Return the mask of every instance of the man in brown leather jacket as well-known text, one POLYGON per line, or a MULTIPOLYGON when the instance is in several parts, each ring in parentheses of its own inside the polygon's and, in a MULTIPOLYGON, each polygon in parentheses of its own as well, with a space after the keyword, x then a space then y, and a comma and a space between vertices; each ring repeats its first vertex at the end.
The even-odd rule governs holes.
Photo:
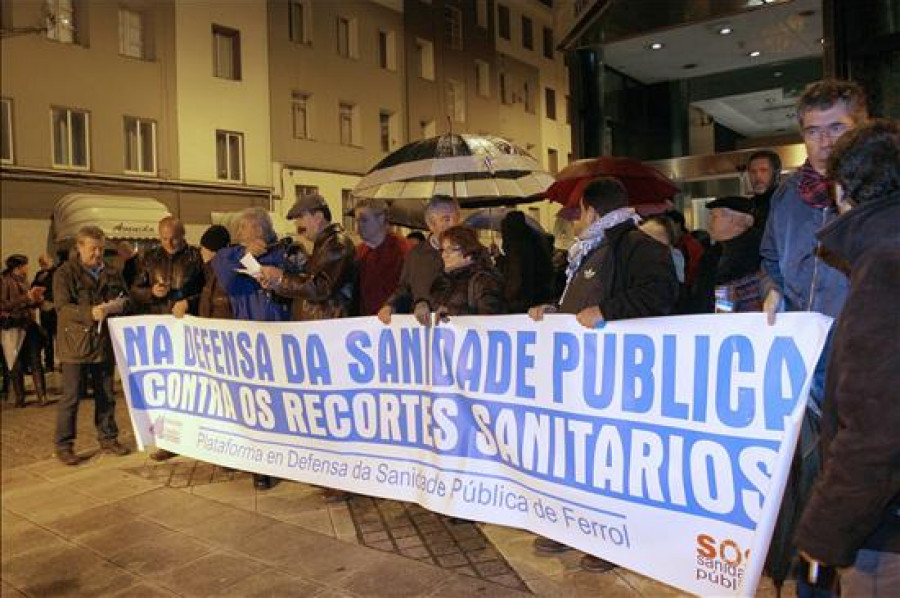
POLYGON ((312 252, 301 273, 292 273, 273 266, 263 266, 262 282, 265 287, 282 296, 293 299, 293 320, 299 321, 318 320, 345 317, 351 314, 356 279, 354 246, 340 224, 331 222, 331 212, 324 198, 318 194, 309 194, 298 199, 287 215, 288 219, 295 220, 301 233, 314 244, 312 252))
POLYGON ((158 229, 160 245, 147 251, 140 260, 137 275, 131 287, 130 297, 137 313, 154 314, 173 314, 180 317, 187 313, 196 315, 199 297, 204 284, 203 261, 197 248, 186 244, 184 225, 178 220, 170 215, 160 220, 158 229))
MULTIPOLYGON (((325 199, 320 194, 311 194, 300 197, 288 213, 287 218, 296 221, 300 233, 315 244, 311 254, 301 273, 294 273, 272 266, 262 266, 261 282, 264 287, 279 295, 293 299, 293 319, 299 321, 318 320, 345 317, 351 314, 356 278, 354 245, 346 235, 341 225, 331 222, 331 213, 325 199)), ((327 488, 323 491, 326 502, 335 502, 349 499, 353 495, 343 491, 327 488)))

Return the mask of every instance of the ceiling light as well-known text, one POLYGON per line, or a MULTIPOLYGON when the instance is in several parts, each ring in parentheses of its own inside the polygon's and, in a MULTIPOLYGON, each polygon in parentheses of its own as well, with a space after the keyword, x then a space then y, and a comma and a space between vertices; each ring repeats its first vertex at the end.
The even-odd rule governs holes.
POLYGON ((824 45, 825 43, 825 38, 823 37, 824 38, 819 38, 819 40, 818 40, 821 45, 824 45))
POLYGON ((723 35, 729 35, 733 33, 733 29, 728 26, 724 26, 719 29, 718 30, 718 34, 723 35))
POLYGON ((761 55, 761 51, 757 50, 756 50, 749 52, 747 55, 754 58, 757 57, 761 55))
POLYGON ((778 78, 782 76, 784 74, 780 71, 775 71, 773 74, 774 77, 778 78))
POLYGON ((652 51, 656 51, 660 50, 664 48, 664 44, 660 42, 653 42, 649 44, 648 44, 647 48, 652 51))

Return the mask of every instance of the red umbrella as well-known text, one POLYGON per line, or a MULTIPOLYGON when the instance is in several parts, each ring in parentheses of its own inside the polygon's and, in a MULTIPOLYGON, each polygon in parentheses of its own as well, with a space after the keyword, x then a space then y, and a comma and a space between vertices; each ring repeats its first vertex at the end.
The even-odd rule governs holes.
POLYGON ((638 206, 649 204, 663 204, 672 200, 679 190, 672 181, 653 168, 631 158, 606 156, 597 158, 584 159, 573 162, 558 173, 556 182, 547 189, 543 196, 568 208, 577 208, 585 187, 596 178, 602 176, 612 176, 622 182, 628 194, 630 206, 638 206))

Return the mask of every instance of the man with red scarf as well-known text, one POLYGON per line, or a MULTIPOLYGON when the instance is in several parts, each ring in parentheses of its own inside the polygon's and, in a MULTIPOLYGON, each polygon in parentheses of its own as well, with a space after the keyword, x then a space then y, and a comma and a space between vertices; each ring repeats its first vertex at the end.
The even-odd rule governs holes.
MULTIPOLYGON (((770 212, 760 248, 763 274, 762 291, 765 311, 770 324, 774 323, 777 311, 814 311, 836 318, 840 314, 849 290, 848 267, 841 259, 821 246, 815 234, 839 215, 831 194, 832 184, 826 177, 828 159, 837 141, 843 134, 864 124, 868 118, 865 93, 859 85, 846 81, 827 79, 809 85, 798 100, 797 115, 808 157, 805 163, 778 188, 771 200, 770 212)), ((830 334, 814 373, 807 412, 798 446, 798 455, 803 455, 796 478, 799 487, 792 501, 801 505, 818 470, 818 430, 825 385, 825 373, 831 346, 830 334)), ((767 570, 778 585, 790 545, 775 542, 767 559, 767 570)), ((783 504, 775 532, 777 537, 789 537, 793 523, 788 515, 792 506, 783 504)), ((800 598, 831 595, 826 591, 814 590, 798 579, 797 593, 800 598)))

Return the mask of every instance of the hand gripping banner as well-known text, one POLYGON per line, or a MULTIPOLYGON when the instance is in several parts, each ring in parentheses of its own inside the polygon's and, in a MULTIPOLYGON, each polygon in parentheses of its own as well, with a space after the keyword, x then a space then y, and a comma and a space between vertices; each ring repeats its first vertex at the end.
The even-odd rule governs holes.
POLYGON ((115 318, 110 321, 117 361, 139 446, 153 445, 219 465, 375 496, 414 502, 444 514, 527 529, 698 595, 753 595, 756 590, 805 408, 813 371, 832 320, 818 314, 780 314, 776 326, 767 326, 763 313, 653 318, 613 322, 598 330, 583 329, 571 315, 552 315, 537 323, 524 316, 460 317, 427 329, 408 316, 395 317, 390 327, 371 317, 286 324, 150 316, 115 318))

